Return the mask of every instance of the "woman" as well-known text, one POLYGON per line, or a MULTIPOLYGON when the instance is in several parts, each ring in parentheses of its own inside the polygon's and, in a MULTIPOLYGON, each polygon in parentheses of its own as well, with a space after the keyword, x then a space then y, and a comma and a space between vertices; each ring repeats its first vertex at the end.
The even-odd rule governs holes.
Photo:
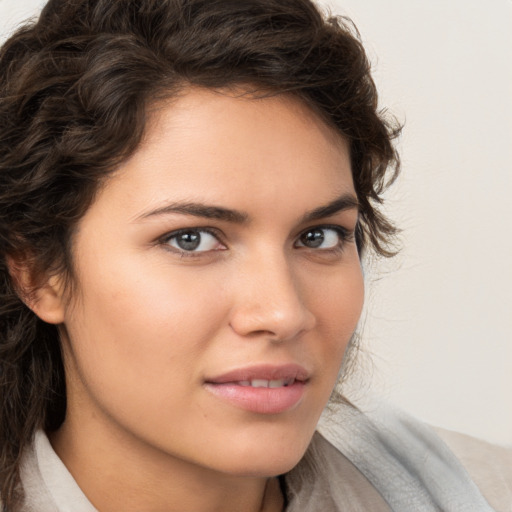
MULTIPOLYGON (((324 20, 309 0, 253 0, 242 2, 202 0, 134 1, 50 0, 37 23, 23 28, 6 42, 0 55, 1 177, 1 221, 2 499, 6 511, 118 511, 445 510, 493 510, 455 457, 429 429, 395 414, 388 426, 382 418, 367 418, 334 393, 341 410, 333 415, 331 442, 314 431, 340 374, 347 376, 364 292, 360 257, 369 249, 388 257, 395 229, 378 209, 384 188, 397 175, 398 159, 391 142, 399 130, 376 111, 377 98, 365 54, 349 23, 334 19, 324 20)), ((495 468, 493 478, 506 474, 495 468)))

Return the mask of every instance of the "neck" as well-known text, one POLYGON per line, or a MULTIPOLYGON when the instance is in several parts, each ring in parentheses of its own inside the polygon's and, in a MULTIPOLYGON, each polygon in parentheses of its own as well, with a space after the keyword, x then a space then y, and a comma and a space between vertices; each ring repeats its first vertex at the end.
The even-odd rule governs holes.
POLYGON ((130 436, 104 431, 81 420, 78 425, 69 419, 49 438, 55 450, 91 503, 101 512, 139 512, 143 510, 156 510, 168 512, 258 512, 280 512, 283 508, 283 498, 276 478, 235 476, 223 474, 182 460, 178 460, 154 448, 146 446, 143 442, 130 436))

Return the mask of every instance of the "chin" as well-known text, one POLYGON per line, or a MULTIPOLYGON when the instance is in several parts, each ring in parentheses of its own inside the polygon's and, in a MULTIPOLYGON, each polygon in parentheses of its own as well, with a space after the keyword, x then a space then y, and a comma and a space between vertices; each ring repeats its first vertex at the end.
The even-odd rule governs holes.
POLYGON ((242 476, 255 477, 271 477, 286 473, 295 467, 302 458, 310 443, 313 433, 309 435, 292 435, 271 437, 264 434, 258 437, 253 437, 249 442, 244 439, 239 439, 231 444, 225 460, 225 472, 242 476))
POLYGON ((299 463, 305 452, 290 454, 268 454, 263 458, 249 462, 245 460, 238 465, 232 466, 228 469, 227 473, 238 476, 247 477, 259 477, 268 478, 284 474, 290 471, 299 463))

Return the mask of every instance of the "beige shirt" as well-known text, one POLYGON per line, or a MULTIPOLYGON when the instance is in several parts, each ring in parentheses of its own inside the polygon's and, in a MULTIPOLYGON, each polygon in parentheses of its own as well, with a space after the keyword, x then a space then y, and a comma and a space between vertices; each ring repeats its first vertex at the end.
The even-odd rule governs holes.
MULTIPOLYGON (((307 455, 297 467, 284 477, 289 502, 286 512, 388 512, 392 510, 379 492, 351 461, 320 434, 316 432, 307 455)), ((22 479, 26 496, 25 502, 19 512, 98 512, 87 499, 64 465, 53 450, 45 434, 38 431, 33 447, 25 455, 22 471, 22 479)), ((438 435, 447 443, 468 471, 490 505, 498 512, 512 512, 512 449, 501 448, 467 436, 437 429, 438 435)), ((444 512, 451 512, 450 506, 443 508, 444 512)), ((413 512, 415 509, 403 510, 399 512, 413 512)))
POLYGON ((467 470, 478 487, 491 506, 496 510, 502 512, 512 512, 512 447, 507 448, 501 447, 455 432, 436 428, 436 432, 450 448, 467 470))

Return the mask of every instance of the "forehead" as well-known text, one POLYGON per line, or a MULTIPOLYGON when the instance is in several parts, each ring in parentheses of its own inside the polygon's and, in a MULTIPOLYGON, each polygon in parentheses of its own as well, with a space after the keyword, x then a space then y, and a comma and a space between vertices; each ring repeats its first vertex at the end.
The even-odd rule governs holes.
POLYGON ((252 136, 257 132, 262 120, 270 127, 287 124, 290 131, 298 129, 315 130, 334 146, 344 145, 345 141, 340 132, 326 122, 298 95, 283 93, 261 93, 248 91, 240 86, 222 89, 209 89, 198 87, 190 87, 185 89, 173 99, 154 103, 149 106, 146 133, 142 146, 155 141, 161 131, 175 126, 180 130, 186 129, 187 124, 191 127, 202 125, 215 131, 243 128, 243 133, 247 132, 248 125, 254 122, 252 136), (197 124, 193 125, 194 120, 197 124))
POLYGON ((256 207, 261 201, 276 204, 285 197, 306 198, 310 204, 304 206, 312 209, 315 196, 322 195, 317 201, 326 202, 334 197, 353 191, 348 145, 344 139, 298 98, 282 95, 259 98, 232 92, 190 89, 177 99, 156 105, 151 109, 144 139, 135 154, 116 171, 106 187, 134 206, 159 200, 198 200, 228 205, 245 200, 256 207))

